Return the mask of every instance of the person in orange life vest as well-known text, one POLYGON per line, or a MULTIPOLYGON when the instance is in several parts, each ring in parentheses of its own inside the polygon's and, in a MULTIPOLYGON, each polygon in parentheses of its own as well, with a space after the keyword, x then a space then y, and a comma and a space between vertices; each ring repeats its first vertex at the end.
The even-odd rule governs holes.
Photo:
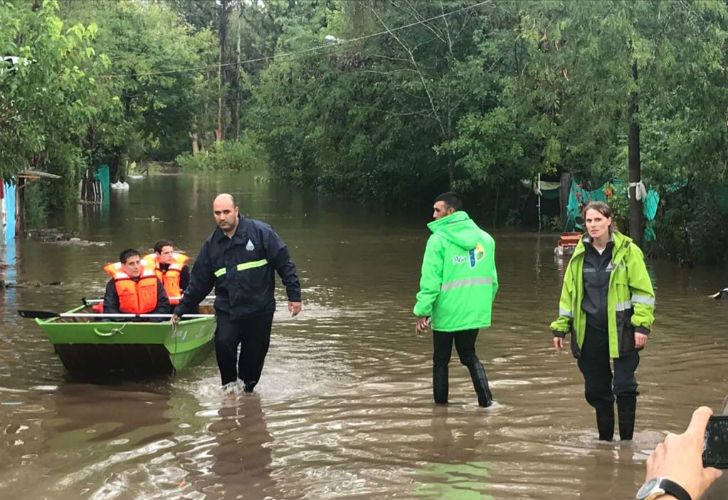
POLYGON ((181 297, 190 280, 190 271, 187 265, 189 258, 188 256, 179 252, 175 252, 173 244, 167 240, 159 240, 154 245, 154 253, 146 255, 143 259, 144 266, 155 270, 157 275, 164 287, 171 305, 177 305, 181 297))
POLYGON ((142 265, 140 252, 133 249, 126 249, 120 253, 119 262, 105 265, 104 270, 113 277, 107 284, 103 304, 104 314, 128 313, 137 314, 171 314, 171 307, 163 286, 153 269, 147 269, 142 265))

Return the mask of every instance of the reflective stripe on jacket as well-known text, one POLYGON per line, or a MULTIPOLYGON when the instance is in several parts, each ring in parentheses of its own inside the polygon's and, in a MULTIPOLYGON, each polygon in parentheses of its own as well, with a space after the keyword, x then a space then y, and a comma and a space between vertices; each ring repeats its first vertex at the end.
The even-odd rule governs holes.
POLYGON ((413 312, 418 317, 431 316, 433 331, 453 332, 490 326, 492 305, 498 289, 498 281, 494 258, 495 250, 495 242, 489 234, 478 227, 464 211, 457 211, 450 215, 431 222, 428 226, 433 233, 428 240, 422 264, 420 286, 413 312))
POLYGON ((173 261, 165 272, 162 270, 158 261, 156 252, 147 255, 143 258, 144 266, 155 270, 157 276, 162 283, 169 299, 171 305, 177 305, 182 294, 180 282, 181 271, 189 260, 188 256, 182 253, 176 252, 173 253, 173 261))
POLYGON ((269 225, 257 220, 239 217, 237 230, 230 238, 218 227, 204 242, 192 269, 190 282, 175 310, 175 314, 185 314, 201 302, 214 287, 216 311, 229 315, 231 319, 250 317, 274 312, 276 306, 274 294, 276 272, 285 286, 288 301, 301 302, 301 289, 296 268, 290 257, 287 246, 269 225))
POLYGON ((157 306, 157 287, 158 279, 154 271, 148 268, 144 268, 138 280, 136 281, 123 271, 120 262, 107 264, 104 269, 114 280, 115 289, 119 298, 119 311, 123 313, 136 314, 142 314, 149 313, 155 310, 157 306))
MULTIPOLYGON (((610 276, 607 300, 607 314, 610 358, 616 358, 635 350, 634 331, 648 334, 654 319, 655 296, 652 284, 646 268, 642 251, 629 237, 615 231, 611 234, 614 245, 612 260, 613 269, 610 276)), ((566 269, 559 304, 559 316, 550 326, 555 335, 563 336, 567 333, 572 333, 572 353, 579 358, 586 328, 586 315, 581 307, 584 293, 583 286, 584 243, 581 238, 566 269)))

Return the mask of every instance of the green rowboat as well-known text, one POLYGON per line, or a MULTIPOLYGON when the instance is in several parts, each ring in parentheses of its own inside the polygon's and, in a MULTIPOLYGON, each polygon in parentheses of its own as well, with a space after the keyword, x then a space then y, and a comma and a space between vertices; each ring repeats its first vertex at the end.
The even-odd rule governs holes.
POLYGON ((66 369, 73 374, 82 375, 124 374, 133 377, 172 374, 201 361, 208 355, 212 348, 216 322, 213 316, 182 320, 176 326, 167 321, 156 322, 122 321, 111 321, 107 318, 93 318, 92 312, 83 305, 57 317, 49 318, 35 318, 36 322, 47 335, 66 369))

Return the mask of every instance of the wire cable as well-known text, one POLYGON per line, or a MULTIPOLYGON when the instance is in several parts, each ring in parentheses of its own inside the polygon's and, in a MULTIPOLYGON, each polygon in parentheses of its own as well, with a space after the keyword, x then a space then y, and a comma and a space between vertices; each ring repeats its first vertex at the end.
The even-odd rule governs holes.
MULTIPOLYGON (((218 64, 192 68, 135 73, 134 77, 171 74, 190 73, 221 68, 231 66, 243 65, 283 58, 296 56, 327 49, 332 49, 340 45, 349 44, 376 37, 389 34, 443 18, 476 8, 491 2, 491 0, 484 0, 472 5, 466 6, 425 19, 379 32, 373 33, 350 39, 338 39, 334 45, 329 44, 319 45, 298 51, 293 51, 275 55, 256 58, 222 64, 218 64)), ((101 78, 117 78, 128 77, 129 75, 125 73, 116 73, 112 74, 100 75, 101 78)))

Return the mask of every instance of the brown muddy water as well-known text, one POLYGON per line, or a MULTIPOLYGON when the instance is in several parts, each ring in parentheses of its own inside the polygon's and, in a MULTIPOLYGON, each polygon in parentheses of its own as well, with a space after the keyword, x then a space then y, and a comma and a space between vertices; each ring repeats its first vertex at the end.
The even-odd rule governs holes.
MULTIPOLYGON (((108 207, 80 208, 57 221, 84 239, 106 244, 88 246, 22 241, 1 246, 2 260, 17 263, 5 273, 11 281, 63 282, 61 286, 18 288, 0 292, 0 491, 5 499, 270 498, 492 498, 497 499, 632 498, 643 477, 646 457, 667 432, 682 432, 694 408, 704 403, 720 413, 728 388, 728 336, 724 328, 728 306, 705 297, 728 284, 728 273, 723 269, 686 270, 665 262, 650 262, 657 293, 657 320, 637 373, 641 391, 634 442, 598 444, 592 411, 583 400, 582 380, 571 355, 553 353, 548 325, 556 313, 562 266, 552 257, 556 236, 494 231, 501 286, 495 305, 493 327, 480 333, 478 345, 497 403, 489 409, 478 408, 466 368, 451 360, 450 406, 434 407, 431 397, 431 339, 415 335, 411 313, 431 207, 423 205, 420 217, 396 216, 254 180, 253 174, 204 176, 155 176, 132 183, 129 193, 113 193, 108 207), (173 378, 98 383, 69 377, 39 327, 15 314, 18 308, 62 311, 79 304, 82 297, 100 296, 106 279, 100 267, 129 245, 147 250, 157 238, 170 238, 193 256, 212 227, 210 201, 220 190, 235 193, 244 213, 271 223, 288 244, 301 273, 305 311, 292 320, 280 303, 263 377, 254 394, 227 401, 221 396, 215 357, 173 378)), ((728 499, 728 487, 722 479, 707 497, 728 499)))

